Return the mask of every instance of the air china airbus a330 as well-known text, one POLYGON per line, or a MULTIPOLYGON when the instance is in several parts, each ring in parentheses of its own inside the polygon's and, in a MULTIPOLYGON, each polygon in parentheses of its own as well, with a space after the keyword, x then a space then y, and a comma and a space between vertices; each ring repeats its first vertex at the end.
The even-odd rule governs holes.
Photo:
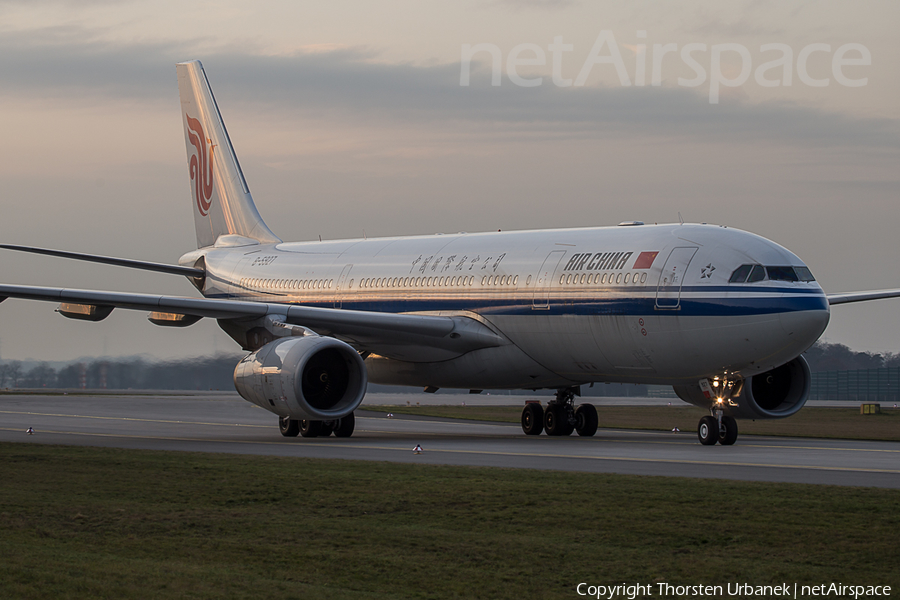
POLYGON ((802 353, 824 333, 832 304, 900 296, 900 290, 826 295, 798 256, 766 239, 740 230, 710 225, 645 225, 637 221, 610 227, 284 243, 272 233, 257 212, 200 61, 177 64, 177 68, 198 248, 180 257, 179 266, 11 245, 1 247, 186 276, 204 298, 192 298, 0 284, 0 296, 59 302, 58 312, 67 317, 99 322, 117 308, 151 311, 148 319, 156 325, 182 327, 210 317, 249 354, 236 367, 233 382, 242 397, 277 415, 283 436, 350 436, 354 429, 354 411, 363 399, 368 382, 436 388, 557 390, 546 407, 528 402, 522 413, 522 429, 528 435, 595 435, 598 416, 593 404, 574 405, 581 385, 598 381, 672 385, 682 400, 709 410, 698 425, 701 444, 734 444, 738 433, 736 418, 783 418, 794 414, 807 402, 811 374, 802 353))

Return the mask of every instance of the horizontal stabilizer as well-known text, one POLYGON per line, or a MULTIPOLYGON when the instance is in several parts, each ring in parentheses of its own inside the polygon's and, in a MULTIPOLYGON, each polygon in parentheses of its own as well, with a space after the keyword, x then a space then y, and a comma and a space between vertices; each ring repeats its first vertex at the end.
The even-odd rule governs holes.
POLYGON ((16 245, 0 244, 0 248, 66 258, 119 266, 197 278, 205 276, 205 270, 168 264, 110 257, 65 251, 16 245))

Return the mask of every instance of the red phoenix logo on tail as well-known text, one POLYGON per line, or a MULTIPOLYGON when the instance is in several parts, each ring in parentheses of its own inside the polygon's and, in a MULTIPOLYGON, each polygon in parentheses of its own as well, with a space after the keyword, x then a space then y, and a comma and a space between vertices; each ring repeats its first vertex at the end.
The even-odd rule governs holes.
POLYGON ((210 207, 213 188, 213 156, 215 147, 205 135, 200 121, 186 114, 189 140, 197 152, 191 156, 189 162, 190 176, 193 184, 198 209, 202 216, 207 216, 210 207), (207 151, 207 141, 209 145, 207 151))

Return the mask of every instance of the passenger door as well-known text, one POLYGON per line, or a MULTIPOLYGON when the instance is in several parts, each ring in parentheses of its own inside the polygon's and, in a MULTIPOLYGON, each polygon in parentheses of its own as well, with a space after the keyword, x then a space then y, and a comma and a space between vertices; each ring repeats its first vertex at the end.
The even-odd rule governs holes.
POLYGON ((673 310, 680 308, 680 294, 687 269, 697 249, 696 247, 678 247, 671 251, 662 270, 658 283, 656 302, 656 308, 673 310))

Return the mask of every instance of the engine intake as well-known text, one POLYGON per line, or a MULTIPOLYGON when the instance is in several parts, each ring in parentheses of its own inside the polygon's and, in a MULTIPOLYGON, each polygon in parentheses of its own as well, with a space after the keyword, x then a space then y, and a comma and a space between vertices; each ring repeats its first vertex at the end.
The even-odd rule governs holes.
MULTIPOLYGON (((783 418, 793 415, 803 407, 809 397, 811 377, 808 365, 804 357, 799 356, 789 362, 769 371, 752 376, 744 381, 740 395, 732 399, 738 406, 723 406, 725 413, 736 418, 762 419, 783 418)), ((681 399, 691 404, 708 409, 715 401, 706 397, 698 384, 685 385, 673 386, 676 393, 681 399)))
POLYGON ((362 358, 351 346, 334 338, 311 336, 277 339, 243 358, 234 371, 234 382, 238 393, 245 399, 276 414, 294 419, 331 420, 345 416, 358 407, 364 397, 367 385, 367 373, 362 358))

